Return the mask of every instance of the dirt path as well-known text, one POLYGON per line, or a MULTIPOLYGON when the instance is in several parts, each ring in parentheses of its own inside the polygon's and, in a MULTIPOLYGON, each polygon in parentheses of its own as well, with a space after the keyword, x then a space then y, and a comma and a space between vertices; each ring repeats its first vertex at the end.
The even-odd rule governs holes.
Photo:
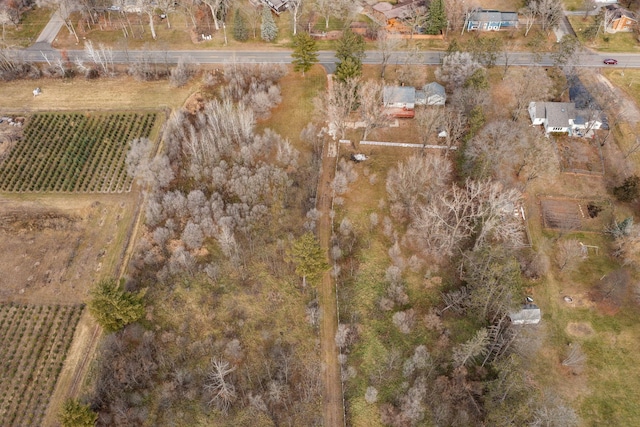
MULTIPOLYGON (((329 270, 324 274, 319 291, 320 303, 322 312, 321 329, 321 345, 324 381, 324 426, 329 427, 338 427, 346 425, 345 420, 340 367, 338 361, 338 350, 335 344, 335 334, 338 322, 336 286, 329 270)), ((332 222, 329 214, 331 209, 332 199, 331 183, 334 176, 337 158, 337 141, 331 141, 325 145, 323 152, 322 171, 319 181, 317 195, 317 209, 322 213, 318 226, 318 232, 321 245, 328 253, 332 229, 332 222)))
MULTIPOLYGON (((95 357, 102 334, 102 330, 89 313, 86 308, 76 329, 72 343, 63 368, 58 379, 43 421, 43 426, 58 426, 57 415, 64 401, 69 398, 77 398, 88 374, 91 363, 95 357)), ((122 278, 133 253, 137 235, 141 227, 143 219, 142 210, 145 200, 139 192, 139 201, 133 223, 128 235, 125 250, 118 268, 117 277, 122 278)))

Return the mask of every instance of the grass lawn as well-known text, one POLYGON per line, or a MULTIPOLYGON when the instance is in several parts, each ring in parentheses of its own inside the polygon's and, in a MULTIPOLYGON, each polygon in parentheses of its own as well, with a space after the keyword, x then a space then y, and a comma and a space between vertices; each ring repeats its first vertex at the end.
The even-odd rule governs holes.
POLYGON ((14 27, 7 25, 5 31, 5 36, 4 40, 0 40, 0 46, 13 47, 26 47, 35 42, 37 37, 48 22, 52 12, 49 8, 40 8, 36 6, 24 14, 18 26, 14 27))
POLYGON ((324 69, 319 65, 315 65, 303 78, 300 73, 293 73, 293 67, 289 65, 289 72, 280 82, 282 101, 277 107, 273 109, 270 117, 266 120, 258 123, 258 130, 269 128, 289 139, 300 151, 305 149, 298 144, 300 133, 310 120, 313 114, 313 99, 325 91, 327 79, 324 69))
POLYGON ((190 83, 180 88, 171 87, 167 80, 148 82, 137 81, 130 77, 120 77, 111 79, 87 80, 80 78, 66 80, 52 79, 41 79, 36 82, 28 80, 18 80, 10 82, 0 82, 0 111, 8 112, 31 111, 78 110, 109 110, 148 109, 157 110, 166 107, 170 108, 181 106, 197 84, 197 78, 190 83), (42 87, 42 94, 33 98, 32 91, 35 86, 42 87))
POLYGON ((595 18, 592 15, 586 18, 583 16, 568 16, 569 21, 581 42, 588 47, 603 52, 609 52, 613 53, 620 52, 636 52, 640 51, 640 47, 633 33, 626 32, 622 32, 614 34, 603 33, 600 31, 597 37, 593 40, 586 40, 582 33, 593 24, 595 18))

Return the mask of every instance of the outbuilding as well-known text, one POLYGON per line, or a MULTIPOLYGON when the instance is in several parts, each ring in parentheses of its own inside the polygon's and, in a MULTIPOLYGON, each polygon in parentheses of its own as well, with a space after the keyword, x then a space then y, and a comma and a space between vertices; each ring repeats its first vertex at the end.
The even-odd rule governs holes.
POLYGON ((523 305, 520 311, 509 313, 512 324, 517 325, 538 324, 541 319, 541 312, 540 308, 536 305, 532 303, 528 303, 523 305))

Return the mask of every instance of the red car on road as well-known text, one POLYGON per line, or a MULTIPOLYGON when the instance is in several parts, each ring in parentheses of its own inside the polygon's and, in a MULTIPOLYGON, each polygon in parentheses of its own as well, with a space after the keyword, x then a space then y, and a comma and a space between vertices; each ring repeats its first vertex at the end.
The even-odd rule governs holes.
POLYGON ((603 62, 608 65, 617 65, 618 61, 615 59, 605 59, 603 62))

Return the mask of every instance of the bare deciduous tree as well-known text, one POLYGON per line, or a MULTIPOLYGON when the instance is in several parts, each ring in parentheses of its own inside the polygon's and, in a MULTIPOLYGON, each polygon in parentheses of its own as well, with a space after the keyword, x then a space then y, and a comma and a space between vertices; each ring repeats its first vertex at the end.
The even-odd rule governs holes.
POLYGON ((295 36, 297 33, 298 20, 299 20, 301 12, 302 12, 303 0, 289 0, 288 4, 288 8, 291 14, 293 22, 293 35, 295 36))
POLYGON ((386 68, 390 59, 392 53, 401 45, 402 39, 395 34, 389 32, 383 29, 378 31, 377 35, 376 44, 377 49, 380 53, 381 57, 381 66, 380 77, 384 79, 386 68))
POLYGON ((455 51, 448 54, 443 57, 441 66, 436 71, 436 78, 444 83, 451 90, 455 88, 462 87, 469 78, 478 70, 483 68, 479 62, 473 59, 472 53, 455 51))
POLYGON ((465 154, 470 163, 468 167, 472 175, 481 178, 493 177, 508 186, 513 185, 515 180, 523 180, 525 186, 531 181, 543 176, 553 176, 559 172, 559 161, 553 147, 541 133, 523 123, 517 123, 507 120, 502 120, 489 123, 473 138, 468 142, 465 154))
POLYGON ((565 239, 556 243, 556 249, 554 259, 559 270, 569 272, 574 270, 585 257, 586 253, 586 249, 577 239, 565 239))
POLYGON ((392 321, 395 326, 404 334, 409 334, 413 330, 416 321, 416 317, 415 310, 411 308, 407 310, 394 313, 392 317, 392 321))
POLYGON ((172 86, 179 87, 184 86, 195 73, 197 69, 198 65, 192 58, 188 58, 180 57, 176 66, 171 69, 169 79, 172 86))
POLYGON ((354 110, 357 100, 357 92, 358 80, 354 78, 349 78, 344 81, 334 79, 325 97, 324 104, 324 109, 331 133, 335 136, 339 134, 340 138, 344 138, 350 114, 354 110))
POLYGON ((211 396, 209 403, 216 406, 222 413, 227 413, 233 403, 237 398, 235 387, 228 377, 236 368, 230 366, 229 362, 216 358, 212 358, 210 370, 207 376, 207 381, 204 386, 205 389, 211 396))
POLYGON ((358 87, 358 98, 360 106, 360 115, 361 119, 364 123, 364 127, 363 140, 367 140, 368 135, 373 129, 385 127, 389 124, 390 118, 385 109, 383 102, 383 84, 373 80, 367 80, 358 87))
POLYGON ((498 183, 487 181, 482 182, 467 180, 464 187, 452 186, 449 191, 445 191, 433 197, 431 202, 418 207, 412 221, 410 231, 419 243, 435 255, 443 256, 450 255, 465 245, 474 237, 476 249, 488 242, 501 242, 516 246, 521 244, 523 236, 523 224, 513 213, 513 208, 519 204, 521 195, 515 190, 502 190, 502 186, 498 183))
POLYGON ((386 188, 392 207, 395 216, 402 218, 409 218, 419 202, 427 203, 450 182, 452 169, 451 163, 448 159, 438 156, 413 156, 400 163, 389 172, 386 183, 386 188))

